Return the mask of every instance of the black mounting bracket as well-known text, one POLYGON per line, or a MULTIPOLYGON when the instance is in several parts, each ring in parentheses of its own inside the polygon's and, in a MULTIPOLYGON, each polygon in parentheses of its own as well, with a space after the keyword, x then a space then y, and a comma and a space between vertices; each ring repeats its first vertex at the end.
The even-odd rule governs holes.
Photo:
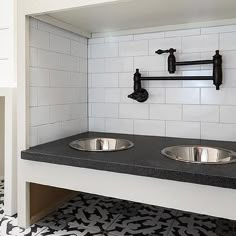
POLYGON ((168 50, 162 50, 160 49, 155 52, 160 55, 164 53, 169 53, 168 60, 168 70, 170 74, 174 74, 176 71, 176 66, 196 65, 209 64, 213 64, 213 75, 211 76, 175 76, 153 77, 142 77, 139 71, 139 69, 136 69, 136 73, 134 75, 134 91, 132 94, 128 95, 128 97, 135 100, 139 102, 144 102, 148 99, 149 95, 146 89, 142 88, 141 83, 142 80, 212 80, 214 85, 216 86, 216 90, 219 90, 222 83, 222 79, 223 75, 222 70, 222 57, 219 53, 219 50, 216 50, 216 54, 214 55, 212 60, 204 60, 190 61, 176 62, 176 58, 174 54, 176 51, 176 49, 171 48, 168 50))

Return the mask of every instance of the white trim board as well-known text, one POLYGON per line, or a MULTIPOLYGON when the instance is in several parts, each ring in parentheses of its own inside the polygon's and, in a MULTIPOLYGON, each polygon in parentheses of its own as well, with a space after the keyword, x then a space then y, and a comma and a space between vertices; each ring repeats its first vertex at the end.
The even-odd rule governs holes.
POLYGON ((161 179, 156 178, 131 175, 98 170, 60 165, 26 160, 21 160, 22 181, 20 183, 18 214, 18 218, 19 226, 24 227, 29 226, 29 182, 33 183, 84 192, 122 199, 159 206, 176 209, 204 214, 236 220, 236 205, 231 203, 236 199, 236 190, 232 189, 209 186, 161 179), (60 173, 67 173, 63 175, 60 173))
POLYGON ((58 27, 71 32, 85 37, 89 39, 92 38, 99 38, 106 37, 121 36, 133 34, 133 35, 140 34, 151 33, 167 31, 184 30, 198 28, 216 27, 220 26, 229 25, 236 25, 236 18, 230 19, 202 22, 184 24, 170 25, 169 25, 154 27, 144 28, 134 29, 124 30, 120 31, 95 33, 87 31, 82 30, 72 25, 57 19, 51 16, 47 15, 35 15, 31 17, 39 20, 58 27))
POLYGON ((234 19, 229 19, 213 21, 204 22, 190 23, 186 24, 168 25, 161 26, 155 27, 146 28, 134 29, 119 31, 110 32, 96 33, 92 33, 92 38, 110 37, 115 36, 121 36, 133 34, 141 34, 158 32, 167 31, 183 30, 186 29, 201 28, 214 27, 228 25, 232 25, 236 24, 236 18, 232 18, 234 19))
POLYGON ((31 16, 36 19, 52 25, 56 26, 60 28, 71 32, 87 38, 91 38, 92 36, 90 32, 81 30, 74 26, 70 24, 68 24, 62 21, 48 15, 37 15, 35 16, 31 16))

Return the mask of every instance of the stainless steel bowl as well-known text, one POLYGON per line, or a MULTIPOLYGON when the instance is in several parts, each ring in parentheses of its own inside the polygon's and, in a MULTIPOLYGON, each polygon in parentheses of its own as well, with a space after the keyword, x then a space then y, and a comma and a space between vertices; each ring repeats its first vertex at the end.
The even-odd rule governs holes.
POLYGON ((134 145, 131 141, 123 139, 104 138, 100 137, 102 138, 88 138, 76 140, 72 142, 69 144, 71 148, 82 151, 99 152, 107 152, 125 150, 133 147, 134 145))
POLYGON ((162 150, 161 153, 165 156, 169 158, 174 160, 193 163, 206 164, 224 164, 231 163, 236 161, 236 153, 232 151, 226 149, 210 147, 196 145, 196 146, 192 145, 188 146, 187 145, 185 146, 174 146, 168 147, 162 150))

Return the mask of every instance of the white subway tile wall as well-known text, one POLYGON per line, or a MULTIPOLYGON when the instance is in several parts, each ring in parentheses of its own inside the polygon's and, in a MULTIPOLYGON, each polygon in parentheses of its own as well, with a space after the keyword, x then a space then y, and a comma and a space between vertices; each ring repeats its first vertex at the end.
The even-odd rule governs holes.
MULTIPOLYGON (((236 141, 236 25, 226 25, 224 26, 190 29, 142 34, 100 38, 89 39, 88 69, 89 77, 89 131, 98 131, 163 136, 189 138, 195 138, 236 141), (137 67, 144 76, 164 76, 169 75, 167 71, 167 55, 156 55, 155 51, 160 48, 167 49, 171 47, 177 48, 176 56, 178 61, 191 60, 211 59, 218 48, 223 56, 224 79, 220 91, 216 91, 212 81, 149 81, 142 84, 148 90, 150 97, 146 103, 138 103, 126 97, 133 91, 133 75, 137 67)), ((212 75, 212 65, 179 66, 176 75, 212 75)), ((47 83, 47 76, 45 71, 45 78, 42 84, 47 83)), ((31 131, 33 138, 35 132, 31 131)), ((33 82, 37 84, 37 79, 33 82)))
POLYGON ((87 123, 88 123, 87 104, 87 59, 88 51, 87 39, 80 36, 31 18, 30 21, 30 106, 30 145, 33 146, 86 131, 88 130, 87 123))

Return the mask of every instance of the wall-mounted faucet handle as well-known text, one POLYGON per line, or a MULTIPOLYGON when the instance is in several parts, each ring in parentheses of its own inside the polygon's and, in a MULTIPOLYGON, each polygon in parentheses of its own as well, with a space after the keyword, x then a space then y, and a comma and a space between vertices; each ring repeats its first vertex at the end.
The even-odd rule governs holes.
POLYGON ((167 50, 158 49, 155 53, 159 54, 160 55, 164 53, 169 53, 174 54, 172 53, 176 52, 176 49, 171 48, 167 50))

